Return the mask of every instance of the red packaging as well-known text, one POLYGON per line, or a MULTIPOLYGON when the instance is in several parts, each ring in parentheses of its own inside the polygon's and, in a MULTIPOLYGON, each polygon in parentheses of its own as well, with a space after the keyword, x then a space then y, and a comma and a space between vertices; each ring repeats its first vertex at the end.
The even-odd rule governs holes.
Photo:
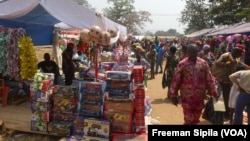
POLYGON ((135 121, 135 125, 138 126, 145 126, 145 119, 136 119, 135 121))
POLYGON ((143 112, 135 112, 135 117, 136 119, 140 119, 145 118, 145 113, 143 112))
POLYGON ((144 77, 142 76, 134 76, 133 79, 134 79, 134 83, 143 83, 144 81, 144 77))
POLYGON ((135 105, 138 106, 145 106, 145 103, 144 98, 136 98, 135 101, 135 105))
POLYGON ((147 127, 145 126, 135 126, 135 133, 140 134, 146 133, 147 131, 147 127))
POLYGON ((147 134, 114 134, 112 140, 113 141, 128 141, 132 140, 137 141, 148 141, 147 138, 147 134))
POLYGON ((134 76, 143 76, 144 74, 144 67, 141 65, 137 65, 133 66, 132 72, 134 76))
POLYGON ((49 79, 45 80, 43 80, 42 83, 42 91, 45 92, 51 89, 52 89, 53 84, 53 80, 49 79))
POLYGON ((135 108, 136 112, 145 112, 145 106, 143 105, 136 105, 135 108))
POLYGON ((134 90, 135 98, 143 98, 144 100, 145 96, 145 89, 143 88, 137 87, 139 88, 137 88, 134 90))

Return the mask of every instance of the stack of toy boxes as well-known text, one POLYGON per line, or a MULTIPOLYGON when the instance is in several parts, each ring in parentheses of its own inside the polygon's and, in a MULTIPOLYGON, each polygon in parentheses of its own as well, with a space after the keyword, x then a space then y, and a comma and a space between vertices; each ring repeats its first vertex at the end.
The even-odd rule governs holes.
POLYGON ((107 84, 106 88, 106 92, 108 92, 108 98, 111 99, 129 99, 133 97, 131 97, 132 91, 132 85, 131 72, 113 71, 107 71, 106 74, 106 84, 107 84))
POLYGON ((77 104, 78 86, 73 86, 75 85, 70 86, 60 85, 56 85, 54 89, 53 102, 52 116, 52 120, 49 124, 48 126, 48 130, 49 134, 60 135, 64 135, 66 136, 71 135, 72 131, 72 127, 74 118, 76 114, 77 104))
POLYGON ((134 108, 134 104, 133 100, 129 100, 129 99, 127 100, 106 100, 105 102, 104 115, 104 119, 108 120, 112 122, 112 126, 111 127, 112 133, 121 133, 128 134, 132 133, 133 125, 133 118, 134 108))
POLYGON ((133 73, 134 84, 135 84, 133 88, 134 88, 134 92, 135 98, 134 100, 135 104, 135 132, 146 132, 145 121, 145 89, 143 84, 144 78, 144 67, 142 66, 134 66, 133 69, 132 73, 133 73))
POLYGON ((104 97, 104 93, 106 85, 104 82, 94 82, 82 81, 80 82, 79 83, 79 94, 78 107, 77 111, 80 116, 96 118, 102 118, 103 116, 103 111, 104 97))
POLYGON ((50 121, 51 117, 51 113, 52 101, 51 102, 52 91, 54 84, 53 85, 54 79, 54 75, 49 73, 43 73, 37 72, 34 77, 34 81, 31 83, 30 88, 31 94, 30 92, 31 107, 32 113, 31 126, 31 130, 33 131, 37 131, 47 133, 47 126, 50 121))

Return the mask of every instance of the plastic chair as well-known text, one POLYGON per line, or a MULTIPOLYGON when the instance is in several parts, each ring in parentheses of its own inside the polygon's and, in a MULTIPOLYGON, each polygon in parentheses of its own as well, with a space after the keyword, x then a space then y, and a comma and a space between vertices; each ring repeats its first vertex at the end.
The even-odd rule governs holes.
POLYGON ((4 79, 0 79, 1 86, 0 87, 0 97, 2 97, 2 105, 4 108, 7 104, 7 101, 8 97, 9 87, 5 85, 5 80, 4 79))

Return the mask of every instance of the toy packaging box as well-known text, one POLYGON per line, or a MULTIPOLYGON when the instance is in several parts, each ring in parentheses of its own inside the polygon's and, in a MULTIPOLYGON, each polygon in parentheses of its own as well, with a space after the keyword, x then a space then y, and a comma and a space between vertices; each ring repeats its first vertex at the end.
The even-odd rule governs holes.
POLYGON ((30 93, 30 99, 31 101, 35 101, 39 99, 45 100, 49 100, 50 99, 52 94, 52 90, 49 90, 44 92, 36 90, 31 88, 30 93))
POLYGON ((111 127, 112 132, 117 133, 123 133, 128 134, 132 133, 132 123, 134 122, 127 122, 113 121, 112 124, 112 129, 111 127))
POLYGON ((83 93, 96 94, 103 94, 106 88, 106 84, 102 82, 92 82, 84 81, 80 81, 79 84, 79 93, 83 93))
POLYGON ((75 116, 73 122, 73 136, 78 140, 79 140, 83 139, 84 135, 84 126, 85 128, 84 117, 82 116, 75 116))
POLYGON ((55 121, 73 121, 75 117, 75 115, 74 114, 70 114, 62 113, 64 114, 60 113, 52 113, 51 116, 52 120, 55 121))
POLYGON ((148 141, 147 138, 147 134, 114 134, 112 138, 112 141, 148 141))
POLYGON ((80 93, 78 102, 83 103, 94 104, 99 105, 103 105, 104 103, 104 97, 103 93, 102 95, 91 94, 87 93, 80 93))
POLYGON ((50 111, 52 106, 52 104, 50 100, 37 99, 37 101, 32 101, 31 104, 31 108, 32 112, 37 111, 41 111, 45 112, 46 111, 50 111))
POLYGON ((55 113, 65 113, 72 114, 76 113, 77 107, 77 101, 75 96, 67 97, 65 97, 65 96, 61 94, 58 94, 53 97, 53 107, 52 111, 55 113))
POLYGON ((58 135, 68 136, 72 134, 72 130, 73 124, 72 122, 56 121, 51 121, 53 122, 48 123, 48 132, 49 134, 58 135))
POLYGON ((134 96, 131 92, 131 94, 125 93, 113 93, 109 92, 107 95, 108 100, 131 100, 135 97, 134 96))
POLYGON ((109 79, 114 80, 131 80, 131 72, 121 71, 106 71, 106 79, 109 80, 109 79))
POLYGON ((68 96, 77 95, 78 93, 78 86, 71 86, 59 85, 55 85, 54 87, 54 91, 55 95, 60 94, 65 95, 63 96, 68 96))
POLYGON ((40 132, 47 133, 47 131, 48 123, 43 121, 39 121, 31 120, 31 131, 36 131, 40 132))
POLYGON ((107 100, 105 101, 105 105, 104 107, 105 111, 114 111, 133 112, 134 110, 134 102, 131 100, 107 100))
POLYGON ((87 116, 88 118, 88 116, 93 117, 102 117, 103 115, 103 105, 94 104, 84 103, 79 103, 77 108, 79 109, 77 110, 79 114, 79 115, 83 116, 87 116))
POLYGON ((49 111, 43 111, 45 112, 38 111, 34 111, 32 114, 32 121, 37 121, 46 122, 50 122, 51 120, 51 112, 49 111))
POLYGON ((135 76, 140 76, 144 77, 144 67, 141 65, 135 65, 134 67, 133 65, 132 74, 135 76))
POLYGON ((127 122, 131 123, 133 120, 133 114, 130 112, 121 112, 117 111, 113 112, 108 111, 104 111, 104 119, 112 121, 123 122, 127 122))
POLYGON ((109 139, 110 138, 111 130, 110 131, 111 123, 108 121, 101 120, 95 119, 84 119, 84 125, 85 123, 84 130, 84 134, 85 136, 96 137, 107 139, 109 139))

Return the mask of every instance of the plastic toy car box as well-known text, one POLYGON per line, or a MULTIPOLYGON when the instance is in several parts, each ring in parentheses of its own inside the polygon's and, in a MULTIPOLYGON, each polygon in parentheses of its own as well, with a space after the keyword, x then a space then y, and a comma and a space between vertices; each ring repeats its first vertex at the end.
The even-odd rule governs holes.
POLYGON ((85 123, 84 130, 84 135, 87 136, 103 138, 109 139, 110 138, 111 128, 110 130, 111 125, 110 121, 101 120, 97 119, 84 119, 84 125, 85 123))
POLYGON ((53 121, 49 123, 48 124, 48 133, 50 134, 57 135, 68 136, 72 134, 72 129, 73 125, 72 127, 73 123, 71 122, 57 121, 53 121))
POLYGON ((101 82, 92 82, 84 81, 80 81, 79 84, 79 92, 82 93, 98 94, 103 94, 106 88, 106 87, 105 83, 101 82))
POLYGON ((31 120, 31 131, 36 131, 40 132, 47 133, 47 131, 48 123, 43 121, 39 121, 31 120))
POLYGON ((133 113, 131 112, 122 112, 116 111, 112 112, 108 111, 104 111, 104 119, 112 121, 123 122, 129 122, 129 123, 133 121, 133 113))
POLYGON ((106 100, 104 106, 105 111, 114 111, 133 112, 134 110, 134 102, 131 100, 106 100))

